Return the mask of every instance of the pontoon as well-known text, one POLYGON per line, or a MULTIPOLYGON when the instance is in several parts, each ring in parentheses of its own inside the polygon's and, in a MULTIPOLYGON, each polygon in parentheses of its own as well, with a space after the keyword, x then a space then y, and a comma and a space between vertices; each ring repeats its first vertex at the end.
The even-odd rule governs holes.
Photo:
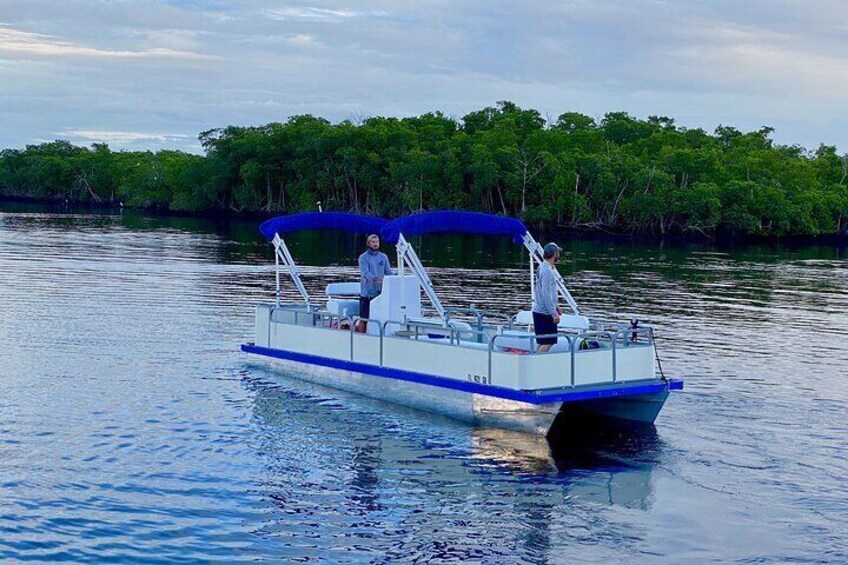
POLYGON ((561 316, 555 345, 548 353, 538 353, 529 310, 509 314, 484 312, 473 308, 454 310, 444 307, 426 270, 407 237, 435 233, 460 233, 510 237, 528 251, 531 295, 536 267, 543 261, 542 247, 518 219, 470 212, 444 211, 413 214, 388 222, 378 218, 331 212, 296 214, 267 220, 259 231, 273 243, 275 251, 276 301, 256 306, 255 340, 241 349, 264 360, 291 368, 290 374, 298 378, 479 424, 550 435, 559 427, 577 425, 580 416, 595 416, 607 423, 653 423, 671 390, 682 390, 682 381, 658 376, 653 328, 635 322, 613 323, 589 318, 583 315, 559 274, 558 291, 571 313, 561 316), (369 320, 358 317, 360 282, 332 282, 325 287, 326 299, 318 300, 309 294, 283 236, 299 230, 332 230, 377 234, 397 248, 397 274, 383 278, 382 294, 372 300, 369 320), (288 273, 303 301, 282 303, 281 274, 288 273), (366 322, 366 333, 355 332, 358 321, 366 322), (426 296, 430 308, 424 309, 421 295, 426 296))

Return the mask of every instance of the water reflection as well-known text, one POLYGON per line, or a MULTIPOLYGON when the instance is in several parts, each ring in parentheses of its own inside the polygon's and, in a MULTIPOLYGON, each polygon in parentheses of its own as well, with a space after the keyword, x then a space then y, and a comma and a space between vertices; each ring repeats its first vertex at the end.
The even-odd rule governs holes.
POLYGON ((651 511, 654 498, 653 474, 662 456, 662 446, 656 434, 626 434, 570 446, 551 446, 543 437, 493 428, 475 428, 459 422, 301 381, 286 371, 252 366, 244 375, 244 382, 254 395, 253 414, 261 441, 255 448, 266 463, 260 490, 273 510, 257 533, 265 540, 286 536, 286 559, 309 559, 318 552, 330 562, 344 559, 341 547, 354 547, 373 556, 375 562, 430 560, 484 561, 506 563, 555 561, 565 546, 583 536, 590 522, 593 536, 621 537, 620 524, 596 511, 601 508, 651 511), (319 528, 321 539, 345 540, 328 548, 317 543, 319 528))
POLYGON ((586 428, 579 441, 562 441, 552 444, 542 436, 494 428, 475 428, 470 432, 474 456, 530 477, 559 475, 569 496, 600 504, 619 505, 648 510, 652 493, 651 474, 659 462, 661 445, 654 427, 641 430, 597 432, 586 428))
MULTIPOLYGON (((543 436, 490 427, 475 427, 435 415, 392 405, 387 413, 383 402, 298 380, 288 370, 251 366, 248 385, 255 392, 254 415, 267 431, 263 436, 269 442, 261 450, 272 457, 269 469, 275 475, 287 454, 336 445, 335 470, 345 477, 351 493, 350 501, 364 512, 383 510, 381 475, 385 469, 394 469, 408 477, 416 476, 415 469, 423 460, 428 460, 425 476, 437 469, 438 475, 452 477, 460 483, 470 480, 469 473, 509 473, 525 481, 556 479, 568 495, 601 504, 615 504, 648 509, 651 495, 651 473, 661 459, 662 444, 653 426, 627 431, 588 428, 571 439, 552 444, 543 436), (384 433, 374 434, 363 432, 363 421, 371 421, 384 433), (440 446, 436 454, 427 446, 440 446)), ((286 464, 286 474, 294 470, 286 464)))

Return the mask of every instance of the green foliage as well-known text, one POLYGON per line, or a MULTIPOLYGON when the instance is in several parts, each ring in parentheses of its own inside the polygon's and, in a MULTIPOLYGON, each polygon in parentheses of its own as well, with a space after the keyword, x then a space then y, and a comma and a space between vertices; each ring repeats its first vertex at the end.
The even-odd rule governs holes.
POLYGON ((672 118, 654 115, 642 120, 623 112, 608 112, 600 121, 576 112, 563 113, 549 125, 537 111, 503 101, 455 120, 437 112, 402 119, 374 117, 357 124, 346 122, 335 124, 310 115, 294 116, 285 121, 254 127, 228 126, 199 134, 205 157, 176 151, 113 151, 100 143, 87 148, 60 141, 0 151, 0 195, 105 203, 122 201, 125 205, 191 212, 238 211, 285 213, 318 209, 352 211, 391 217, 419 210, 456 208, 519 216, 533 225, 554 225, 649 233, 751 234, 766 236, 838 234, 848 233, 848 156, 825 144, 812 153, 796 146, 775 145, 769 126, 747 133, 721 124, 714 133, 678 127, 672 118))

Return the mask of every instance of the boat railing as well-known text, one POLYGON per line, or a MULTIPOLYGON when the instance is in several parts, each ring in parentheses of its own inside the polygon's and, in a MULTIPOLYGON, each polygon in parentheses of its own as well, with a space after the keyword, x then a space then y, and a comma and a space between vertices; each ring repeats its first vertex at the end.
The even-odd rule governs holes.
MULTIPOLYGON (((484 329, 484 322, 485 318, 502 320, 506 322, 507 329, 512 329, 514 317, 504 313, 485 311, 473 306, 469 308, 454 308, 446 309, 446 312, 449 316, 449 320, 455 314, 469 316, 474 316, 477 331, 483 333, 484 329)), ((479 343, 483 342, 478 340, 479 343)))
POLYGON ((296 325, 299 315, 311 316, 312 324, 318 327, 344 329, 343 324, 348 323, 350 335, 349 350, 349 359, 355 362, 355 337, 357 322, 370 322, 377 326, 379 342, 379 366, 384 366, 384 339, 392 335, 387 333, 388 326, 397 326, 406 329, 408 338, 419 340, 422 332, 426 334, 436 331, 449 337, 444 345, 459 346, 464 342, 468 343, 469 339, 462 339, 470 334, 476 343, 487 343, 487 382, 492 383, 493 356, 496 351, 498 339, 529 340, 528 352, 536 349, 538 339, 550 338, 565 339, 568 344, 568 351, 544 353, 547 355, 569 354, 570 372, 570 387, 575 387, 575 356, 580 353, 594 351, 594 348, 581 349, 581 344, 599 340, 608 342, 611 353, 611 383, 617 383, 617 350, 619 346, 627 347, 637 343, 640 337, 645 338, 644 345, 652 345, 654 341, 653 328, 648 326, 635 328, 625 328, 609 331, 590 331, 570 332, 560 331, 554 334, 538 335, 533 334, 521 335, 492 334, 481 330, 445 326, 439 323, 413 320, 377 320, 359 317, 344 317, 325 311, 305 311, 302 305, 282 305, 277 308, 294 312, 296 325))
MULTIPOLYGON (((569 343, 568 351, 570 367, 570 384, 572 388, 576 386, 575 375, 575 364, 576 355, 584 351, 588 352, 594 349, 581 350, 578 344, 598 339, 609 341, 611 356, 611 383, 617 383, 617 344, 620 337, 622 343, 626 346, 632 342, 632 336, 625 335, 630 331, 635 334, 640 334, 648 337, 647 345, 653 343, 653 330, 649 327, 617 331, 587 331, 569 334, 565 332, 545 335, 509 336, 502 334, 491 335, 481 331, 440 326, 424 322, 408 321, 385 321, 380 323, 380 364, 383 365, 383 339, 387 336, 386 327, 390 325, 396 325, 402 327, 415 328, 416 333, 408 337, 418 339, 421 331, 437 329, 441 332, 447 333, 450 337, 449 341, 450 345, 460 345, 462 341, 462 334, 475 334, 480 341, 484 339, 487 343, 487 382, 492 383, 493 356, 496 351, 497 341, 502 338, 525 339, 531 341, 531 349, 535 350, 537 340, 541 338, 551 338, 564 339, 569 343)), ((544 355, 557 355, 567 352, 549 352, 544 355)), ((353 359, 353 349, 350 355, 353 359)))
POLYGON ((414 328, 414 335, 409 335, 408 337, 418 340, 421 336, 422 331, 428 334, 436 333, 443 334, 447 334, 449 345, 461 345, 462 341, 469 342, 462 336, 472 335, 477 339, 484 338, 488 339, 489 335, 486 332, 469 328, 459 328, 448 325, 447 327, 438 322, 431 322, 419 320, 407 320, 403 321, 395 320, 388 320, 380 323, 382 335, 388 336, 385 330, 389 325, 397 326, 406 328, 407 332, 411 332, 414 328))
MULTIPOLYGON (((491 378, 492 355, 495 350, 497 340, 501 338, 518 339, 525 339, 530 341, 530 349, 535 350, 538 339, 551 338, 564 339, 569 343, 568 352, 570 356, 570 386, 575 387, 575 364, 576 354, 586 351, 593 351, 594 348, 581 349, 581 345, 599 339, 609 341, 611 354, 611 383, 617 383, 617 350, 619 338, 624 347, 637 343, 638 335, 643 335, 647 337, 646 345, 652 345, 654 341, 653 334, 653 328, 649 327, 631 328, 614 331, 586 331, 575 333, 566 333, 561 331, 554 334, 539 335, 531 334, 525 336, 497 334, 491 337, 489 343, 489 378, 491 378)), ((547 352, 546 355, 557 354, 566 352, 547 352)))

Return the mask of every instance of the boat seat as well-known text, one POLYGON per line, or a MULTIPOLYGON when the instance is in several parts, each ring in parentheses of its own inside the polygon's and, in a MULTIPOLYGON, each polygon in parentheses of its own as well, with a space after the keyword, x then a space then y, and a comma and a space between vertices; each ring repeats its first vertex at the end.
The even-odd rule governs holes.
POLYGON ((457 331, 456 335, 461 341, 474 339, 475 335, 474 331, 470 324, 462 321, 452 320, 448 322, 450 327, 457 331))
POLYGON ((351 318, 358 315, 360 306, 358 299, 354 300, 334 298, 330 298, 326 304, 326 310, 333 315, 343 318, 351 318))
POLYGON ((533 321, 532 312, 527 310, 517 312, 514 322, 514 325, 521 326, 528 328, 533 325, 533 321))
POLYGON ((558 339, 557 343, 554 344, 549 351, 551 353, 566 352, 570 351, 570 345, 567 339, 558 339))
POLYGON ((329 297, 350 297, 352 296, 359 297, 361 290, 361 284, 358 282, 339 282, 328 284, 326 288, 326 295, 329 297))
MULTIPOLYGON (((559 328, 566 328, 583 330, 587 330, 591 327, 588 317, 580 315, 571 315, 563 314, 558 325, 559 328)), ((533 325, 533 320, 532 311, 526 310, 518 312, 515 318, 514 325, 529 327, 533 325)))
POLYGON ((510 349, 531 352, 535 350, 535 342, 530 338, 535 335, 532 331, 510 330, 505 329, 495 342, 496 349, 510 349))
POLYGON ((488 343, 481 343, 474 341, 461 341, 459 345, 460 347, 467 348, 483 350, 487 351, 489 347, 488 343))
POLYGON ((455 341, 451 342, 450 337, 446 332, 442 334, 430 332, 419 336, 418 341, 425 341, 437 343, 448 344, 464 348, 484 350, 488 351, 488 343, 481 343, 473 341, 462 340, 458 342, 455 341))
MULTIPOLYGON (((452 333, 443 328, 440 318, 410 318, 409 321, 425 325, 419 329, 420 333, 426 333, 435 336, 444 336, 449 338, 452 333), (432 324, 432 328, 428 327, 432 324)), ((469 323, 451 319, 448 323, 449 327, 455 330, 454 337, 458 338, 460 341, 473 340, 476 335, 472 327, 469 323)))
MULTIPOLYGON (((496 342, 496 349, 500 350, 507 349, 531 352, 535 352, 536 341, 528 339, 535 335, 533 331, 510 330, 504 330, 496 342)), ((566 352, 570 350, 569 340, 562 337, 551 347, 550 352, 566 352)))

